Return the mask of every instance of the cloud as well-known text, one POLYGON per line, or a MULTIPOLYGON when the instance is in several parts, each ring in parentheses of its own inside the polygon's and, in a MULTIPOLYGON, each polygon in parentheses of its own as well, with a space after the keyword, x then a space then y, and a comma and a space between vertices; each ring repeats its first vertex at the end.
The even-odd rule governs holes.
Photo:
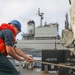
MULTIPOLYGON (((67 11, 69 14, 69 1, 67 0, 0 0, 0 24, 4 22, 8 22, 13 19, 15 19, 19 20, 22 24, 22 32, 25 32, 26 34, 27 30, 27 22, 30 20, 34 20, 36 24, 37 27, 40 23, 40 17, 37 16, 39 15, 36 15, 38 11, 38 8, 40 8, 40 11, 44 13, 44 15, 43 24, 46 20, 48 22, 46 23, 54 22, 58 22, 60 26, 60 31, 61 31, 63 27, 64 29, 64 25, 65 15, 67 11)), ((21 37, 19 34, 17 38, 19 38, 19 35, 21 37)))

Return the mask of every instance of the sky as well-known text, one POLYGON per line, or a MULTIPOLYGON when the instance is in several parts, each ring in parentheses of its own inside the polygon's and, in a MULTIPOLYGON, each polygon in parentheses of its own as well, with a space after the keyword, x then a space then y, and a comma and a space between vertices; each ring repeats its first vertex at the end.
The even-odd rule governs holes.
POLYGON ((61 37, 61 33, 62 29, 64 29, 65 22, 64 24, 65 18, 65 14, 68 13, 69 15, 70 11, 69 13, 70 7, 69 0, 0 0, 0 25, 3 23, 7 23, 11 21, 12 20, 17 20, 21 22, 22 26, 22 32, 19 32, 21 33, 17 35, 17 39, 21 39, 22 38, 21 34, 24 32, 25 33, 27 33, 27 22, 30 20, 34 20, 36 25, 36 27, 40 25, 40 17, 37 15, 36 15, 38 12, 38 8, 40 8, 40 12, 43 13, 44 13, 43 25, 47 20, 47 24, 52 23, 58 23, 59 25, 59 34, 61 37))

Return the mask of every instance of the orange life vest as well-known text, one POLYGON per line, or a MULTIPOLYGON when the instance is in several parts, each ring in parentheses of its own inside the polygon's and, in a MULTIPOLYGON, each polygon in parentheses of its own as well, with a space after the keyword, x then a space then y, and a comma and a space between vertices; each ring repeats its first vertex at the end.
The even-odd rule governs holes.
MULTIPOLYGON (((14 26, 12 26, 8 24, 5 24, 5 23, 0 26, 0 31, 6 29, 10 29, 13 33, 14 37, 13 38, 13 44, 15 41, 16 33, 13 27, 14 26)), ((4 40, 0 38, 0 52, 6 55, 7 53, 6 54, 5 44, 4 40)))

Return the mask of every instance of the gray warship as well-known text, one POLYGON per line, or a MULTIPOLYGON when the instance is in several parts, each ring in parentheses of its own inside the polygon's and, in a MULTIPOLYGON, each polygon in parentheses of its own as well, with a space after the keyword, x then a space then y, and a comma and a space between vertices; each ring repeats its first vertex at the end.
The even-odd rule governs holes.
MULTIPOLYGON (((17 40, 17 47, 22 49, 23 50, 46 50, 47 49, 48 50, 53 49, 51 50, 56 49, 66 49, 66 48, 62 46, 61 42, 61 38, 59 34, 59 24, 57 23, 51 23, 47 24, 46 21, 43 26, 42 23, 44 13, 40 13, 40 7, 38 10, 38 16, 40 16, 40 26, 37 26, 36 28, 35 23, 33 20, 31 20, 28 22, 27 23, 27 29, 28 27, 27 32, 29 33, 25 33, 21 34, 22 36, 22 40, 17 40)), ((68 26, 68 16, 66 16, 65 27, 68 26)))

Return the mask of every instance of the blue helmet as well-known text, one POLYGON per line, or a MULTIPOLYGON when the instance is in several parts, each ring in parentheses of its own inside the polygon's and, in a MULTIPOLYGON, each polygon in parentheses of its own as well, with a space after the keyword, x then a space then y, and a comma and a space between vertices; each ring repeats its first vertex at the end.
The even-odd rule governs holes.
POLYGON ((9 24, 15 25, 21 32, 21 23, 20 22, 16 20, 13 20, 8 23, 9 24))

